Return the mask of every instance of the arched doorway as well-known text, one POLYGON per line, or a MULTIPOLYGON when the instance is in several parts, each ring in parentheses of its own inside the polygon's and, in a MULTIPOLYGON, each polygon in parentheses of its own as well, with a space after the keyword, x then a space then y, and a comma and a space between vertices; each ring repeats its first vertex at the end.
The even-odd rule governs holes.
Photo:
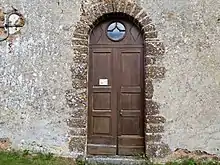
POLYGON ((88 93, 88 137, 87 152, 91 155, 131 155, 140 154, 145 152, 144 127, 144 47, 144 40, 141 31, 132 23, 126 20, 117 18, 112 19, 98 24, 92 31, 90 35, 89 54, 89 70, 88 93))

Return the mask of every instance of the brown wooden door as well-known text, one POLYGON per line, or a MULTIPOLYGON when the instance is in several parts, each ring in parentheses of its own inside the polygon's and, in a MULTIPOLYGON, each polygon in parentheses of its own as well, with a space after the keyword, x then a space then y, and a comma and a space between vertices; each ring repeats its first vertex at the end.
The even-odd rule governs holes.
POLYGON ((117 96, 118 104, 117 110, 118 112, 118 155, 130 155, 138 153, 139 154, 144 152, 144 135, 143 122, 144 118, 143 109, 143 64, 142 66, 143 60, 143 56, 142 49, 138 48, 126 48, 128 49, 122 48, 124 49, 117 49, 118 57, 117 63, 119 67, 117 76, 118 98, 117 96))
POLYGON ((96 27, 91 34, 90 43, 89 74, 89 95, 88 128, 88 154, 97 155, 130 155, 139 154, 144 152, 144 131, 143 126, 144 122, 143 105, 144 75, 143 70, 143 41, 139 31, 136 27, 126 21, 120 20, 120 21, 125 27, 126 32, 124 34, 123 38, 118 41, 112 41, 106 34, 106 30, 111 22, 105 22, 96 27))

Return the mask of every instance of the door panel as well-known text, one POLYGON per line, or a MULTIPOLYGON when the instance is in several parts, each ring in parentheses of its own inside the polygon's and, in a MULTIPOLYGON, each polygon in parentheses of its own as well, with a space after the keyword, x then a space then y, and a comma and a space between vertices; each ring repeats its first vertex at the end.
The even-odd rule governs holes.
POLYGON ((122 135, 124 136, 120 136, 119 139, 119 144, 125 146, 141 146, 143 145, 142 141, 144 140, 143 137, 138 136, 134 136, 122 135))
POLYGON ((131 92, 128 93, 129 89, 128 89, 126 94, 125 90, 122 91, 121 98, 121 107, 122 109, 131 110, 140 110, 141 108, 141 94, 137 93, 134 93, 134 94, 131 92))
MULTIPOLYGON (((121 66, 122 86, 138 86, 139 88, 140 82, 140 50, 137 51, 139 52, 124 52, 126 51, 121 52, 121 66)), ((133 51, 136 49, 132 50, 133 51)))
POLYGON ((93 93, 93 108, 96 110, 103 110, 105 109, 110 110, 111 108, 111 95, 110 91, 109 93, 105 92, 107 93, 93 93))
POLYGON ((119 60, 121 65, 119 74, 120 73, 119 77, 121 77, 119 95, 119 102, 118 109, 119 107, 119 112, 118 119, 119 117, 118 130, 118 153, 121 155, 130 155, 139 154, 144 152, 144 142, 143 119, 144 121, 143 114, 143 69, 144 71, 143 64, 143 55, 142 50, 138 48, 138 49, 133 48, 131 49, 122 49, 118 51, 119 55, 119 60))
POLYGON ((112 85, 112 80, 113 74, 112 67, 113 53, 112 49, 95 48, 90 50, 90 61, 89 84, 89 109, 88 116, 89 114, 88 121, 89 121, 88 128, 88 153, 96 155, 97 154, 105 154, 116 155, 116 134, 117 128, 115 120, 116 118, 116 112, 117 106, 115 98, 117 94, 112 85), (100 80, 104 80, 104 83, 100 81, 100 80))
MULTIPOLYGON (((125 146, 121 147, 119 144, 119 150, 118 155, 123 155, 132 156, 136 156, 140 154, 143 154, 144 152, 144 146, 125 146)), ((132 143, 132 141, 129 142, 132 143)))
POLYGON ((139 114, 134 117, 134 113, 131 114, 130 112, 128 115, 128 112, 126 117, 126 115, 122 113, 121 117, 122 115, 120 122, 121 120, 121 129, 122 135, 136 135, 140 134, 139 125, 140 121, 139 118, 139 114))
POLYGON ((88 154, 93 155, 116 155, 116 150, 115 146, 105 145, 94 145, 88 144, 88 154))
POLYGON ((97 50, 93 52, 93 60, 92 62, 94 67, 93 68, 93 85, 97 86, 98 84, 99 86, 99 80, 102 79, 108 78, 108 85, 111 86, 112 72, 111 67, 112 69, 112 65, 111 58, 112 58, 111 54, 111 50, 109 49, 105 50, 101 49, 95 49, 97 50), (104 51, 101 51, 102 50, 104 51))

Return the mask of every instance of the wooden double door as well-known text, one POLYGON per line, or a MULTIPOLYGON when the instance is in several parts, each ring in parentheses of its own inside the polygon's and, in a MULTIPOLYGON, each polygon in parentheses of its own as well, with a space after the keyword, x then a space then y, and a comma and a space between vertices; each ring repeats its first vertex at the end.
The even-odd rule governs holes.
MULTIPOLYGON (((113 41, 106 36, 103 29, 103 36, 96 38, 97 29, 95 29, 91 36, 93 42, 90 45, 89 70, 89 96, 88 127, 88 145, 87 143, 88 154, 93 155, 134 155, 143 153, 145 144, 144 139, 144 98, 143 94, 144 90, 143 45, 139 43, 130 44, 129 35, 133 35, 127 32, 123 39, 117 42, 113 41)), ((125 21, 122 22, 128 31, 132 25, 125 21)), ((109 25, 108 21, 100 25, 104 30, 109 25)))

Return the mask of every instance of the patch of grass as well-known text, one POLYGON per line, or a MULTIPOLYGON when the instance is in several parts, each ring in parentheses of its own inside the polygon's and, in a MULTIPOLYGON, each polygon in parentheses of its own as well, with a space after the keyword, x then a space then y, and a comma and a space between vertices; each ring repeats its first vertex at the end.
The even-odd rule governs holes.
POLYGON ((0 151, 0 165, 75 165, 75 162, 71 159, 65 158, 55 157, 51 154, 45 154, 39 153, 32 155, 27 151, 19 152, 6 152, 0 151))

